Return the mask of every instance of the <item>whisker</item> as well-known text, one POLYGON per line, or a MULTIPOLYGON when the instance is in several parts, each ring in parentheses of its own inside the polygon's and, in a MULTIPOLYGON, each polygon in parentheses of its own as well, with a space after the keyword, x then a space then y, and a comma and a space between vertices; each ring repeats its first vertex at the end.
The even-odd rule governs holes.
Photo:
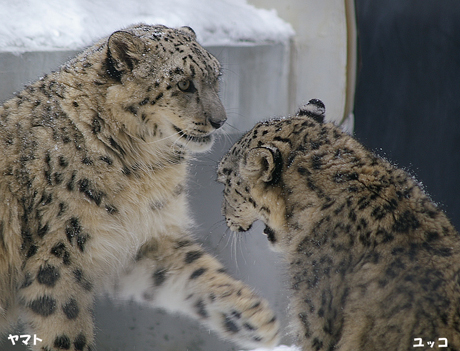
MULTIPOLYGON (((180 134, 179 137, 175 139, 172 143, 170 147, 170 150, 174 151, 173 150, 176 146, 177 144, 178 146, 178 142, 182 137, 180 134)), ((177 134, 179 134, 178 132, 177 134)))
POLYGON ((223 145, 229 145, 230 148, 234 143, 236 141, 234 140, 230 137, 230 133, 222 133, 223 138, 224 136, 225 144, 223 145))
MULTIPOLYGON (((204 242, 208 241, 211 235, 214 235, 214 231, 219 227, 226 223, 224 219, 221 219, 216 222, 210 226, 208 232, 203 238, 204 242)), ((222 235, 221 238, 219 239, 218 246, 222 239, 222 235)))
POLYGON ((233 234, 229 228, 225 231, 225 236, 227 240, 223 248, 224 249, 226 249, 229 245, 231 242, 233 234))
POLYGON ((154 140, 149 142, 145 142, 148 144, 153 144, 166 140, 166 139, 174 137, 175 135, 179 135, 179 132, 177 132, 173 134, 158 140, 154 140))
POLYGON ((226 226, 225 221, 225 219, 223 218, 219 220, 212 225, 211 226, 209 229, 210 233, 211 233, 219 227, 225 225, 225 228, 228 229, 226 226))
POLYGON ((246 256, 244 252, 243 251, 243 246, 246 248, 247 248, 246 243, 246 233, 242 235, 241 234, 239 235, 238 242, 240 250, 241 257, 243 258, 245 266, 247 266, 246 256), (241 242, 243 241, 243 243, 241 242), (241 244, 245 244, 243 245, 241 244))
MULTIPOLYGON (((234 129, 235 131, 241 133, 241 131, 236 127, 229 123, 226 123, 226 127, 227 126, 234 129)), ((241 114, 240 116, 242 116, 241 114)))
POLYGON ((237 246, 238 239, 237 235, 238 233, 232 231, 232 236, 231 255, 233 255, 237 271, 239 271, 239 267, 238 263, 236 246, 237 246))
POLYGON ((217 249, 219 249, 222 242, 224 238, 226 238, 228 234, 228 227, 227 230, 224 231, 220 237, 220 238, 217 244, 217 249))

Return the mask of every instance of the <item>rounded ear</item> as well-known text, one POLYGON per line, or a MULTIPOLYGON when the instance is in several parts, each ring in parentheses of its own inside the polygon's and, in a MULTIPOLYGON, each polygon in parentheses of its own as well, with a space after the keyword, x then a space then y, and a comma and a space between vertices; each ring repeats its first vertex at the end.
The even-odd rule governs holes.
POLYGON ((118 75, 124 72, 131 71, 140 60, 142 58, 142 54, 145 53, 146 49, 144 42, 138 37, 130 33, 123 31, 116 31, 108 38, 108 57, 112 67, 118 75))
POLYGON ((323 123, 325 118, 325 106, 323 102, 321 100, 317 99, 311 99, 307 104, 301 107, 297 113, 297 116, 307 116, 312 118, 319 123, 323 123))
POLYGON ((196 34, 194 30, 191 27, 187 26, 182 26, 184 27, 180 27, 179 30, 187 34, 191 37, 192 40, 196 40, 196 34))
POLYGON ((277 183, 280 178, 282 167, 281 155, 279 150, 275 147, 269 146, 262 146, 249 150, 245 158, 240 161, 240 173, 243 178, 251 182, 256 182, 261 181, 267 183, 277 183))

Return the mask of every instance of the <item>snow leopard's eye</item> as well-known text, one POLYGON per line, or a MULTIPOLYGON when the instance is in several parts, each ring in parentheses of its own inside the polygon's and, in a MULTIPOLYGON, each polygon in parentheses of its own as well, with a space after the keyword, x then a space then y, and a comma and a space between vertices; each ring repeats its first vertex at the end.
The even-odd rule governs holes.
POLYGON ((193 92, 194 90, 194 86, 191 80, 182 80, 184 81, 180 81, 177 85, 180 90, 184 92, 193 92))

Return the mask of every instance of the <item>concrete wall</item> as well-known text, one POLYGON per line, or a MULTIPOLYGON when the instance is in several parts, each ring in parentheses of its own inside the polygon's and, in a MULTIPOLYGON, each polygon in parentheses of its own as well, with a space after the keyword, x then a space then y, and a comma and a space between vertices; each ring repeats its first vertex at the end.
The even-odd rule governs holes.
POLYGON ((352 114, 355 84, 356 66, 356 29, 354 0, 253 0, 247 1, 259 8, 275 9, 280 17, 291 24, 296 32, 291 48, 289 107, 289 112, 294 113, 299 106, 307 102, 312 98, 319 98, 325 103, 327 119, 338 124, 348 123, 347 129, 351 132, 353 128, 353 118, 352 114))
MULTIPOLYGON (((229 133, 239 133, 250 129, 257 121, 275 116, 285 115, 289 108, 289 72, 290 52, 289 43, 284 44, 279 43, 271 45, 211 47, 206 48, 222 62, 224 72, 221 85, 221 97, 228 113, 228 123, 224 129, 229 133)), ((0 51, 0 103, 12 97, 13 93, 22 90, 26 84, 34 81, 45 74, 57 69, 60 65, 75 55, 79 51, 43 51, 27 52, 20 54, 0 51)))

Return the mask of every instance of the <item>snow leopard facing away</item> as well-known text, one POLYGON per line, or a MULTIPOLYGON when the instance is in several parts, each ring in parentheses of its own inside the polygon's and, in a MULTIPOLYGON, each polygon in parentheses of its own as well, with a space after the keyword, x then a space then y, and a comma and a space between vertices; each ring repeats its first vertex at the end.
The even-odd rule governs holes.
POLYGON ((295 117, 278 119, 259 123, 239 140, 221 161, 218 170, 218 180, 225 184, 223 210, 227 224, 233 231, 247 231, 256 219, 266 223, 265 233, 273 247, 282 253, 289 265, 292 323, 302 350, 398 350, 423 349, 460 350, 460 237, 444 214, 407 173, 375 155, 333 124, 324 123, 324 105, 318 100, 312 100, 295 117))
POLYGON ((192 222, 188 213, 186 193, 187 167, 190 153, 208 150, 212 145, 214 131, 224 124, 226 115, 218 96, 219 62, 197 43, 194 32, 189 28, 174 29, 140 24, 114 33, 88 49, 53 73, 28 86, 0 108, 0 331, 4 332, 19 319, 23 320, 28 333, 42 339, 31 349, 44 351, 67 350, 86 351, 94 349, 92 305, 95 296, 106 291, 119 298, 129 298, 191 316, 226 338, 248 347, 274 346, 278 339, 278 324, 266 301, 260 298, 241 282, 232 279, 217 260, 207 253, 192 238, 190 232, 192 222))

